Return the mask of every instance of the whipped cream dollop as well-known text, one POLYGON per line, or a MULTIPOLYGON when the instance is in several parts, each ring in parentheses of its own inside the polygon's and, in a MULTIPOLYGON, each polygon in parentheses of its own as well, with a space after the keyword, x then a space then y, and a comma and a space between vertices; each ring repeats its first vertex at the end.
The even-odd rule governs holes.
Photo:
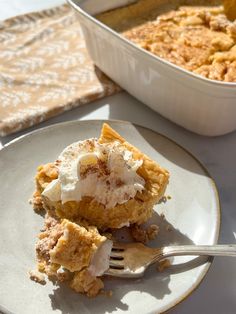
POLYGON ((134 160, 131 152, 125 149, 118 141, 111 144, 100 144, 96 138, 86 140, 77 142, 72 144, 65 148, 58 158, 57 162, 59 173, 58 179, 51 181, 42 193, 47 197, 52 201, 61 201, 65 203, 69 201, 80 201, 85 196, 92 197, 98 202, 102 204, 107 208, 111 208, 118 204, 124 203, 130 199, 135 197, 136 193, 144 189, 145 181, 142 177, 137 174, 137 170, 142 164, 143 160, 134 160))
POLYGON ((109 261, 111 253, 113 243, 112 241, 107 239, 107 240, 100 245, 95 253, 92 258, 88 269, 91 275, 96 277, 98 276, 102 276, 109 267, 109 261))

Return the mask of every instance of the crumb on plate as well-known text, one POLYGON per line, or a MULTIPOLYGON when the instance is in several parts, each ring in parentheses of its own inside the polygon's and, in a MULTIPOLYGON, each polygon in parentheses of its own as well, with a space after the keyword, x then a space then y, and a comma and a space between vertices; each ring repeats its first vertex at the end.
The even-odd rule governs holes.
POLYGON ((170 267, 170 263, 169 259, 165 259, 157 263, 157 270, 160 272, 165 271, 163 270, 167 268, 170 267))
POLYGON ((45 278, 45 276, 37 270, 30 270, 29 273, 30 279, 34 281, 43 285, 47 284, 46 283, 45 278))
POLYGON ((157 225, 153 224, 148 227, 145 229, 142 227, 138 225, 134 224, 135 225, 132 225, 130 229, 133 239, 138 242, 147 243, 148 241, 153 240, 157 237, 159 231, 159 227, 157 225))

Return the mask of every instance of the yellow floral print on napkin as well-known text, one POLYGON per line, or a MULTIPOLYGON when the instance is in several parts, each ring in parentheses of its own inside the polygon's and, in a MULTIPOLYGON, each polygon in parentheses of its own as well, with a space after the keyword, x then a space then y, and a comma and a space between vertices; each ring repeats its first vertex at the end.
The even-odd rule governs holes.
POLYGON ((120 88, 95 67, 87 52, 78 19, 75 12, 66 5, 9 19, 0 23, 0 135, 3 136, 37 124, 51 117, 78 106, 117 92, 120 88))

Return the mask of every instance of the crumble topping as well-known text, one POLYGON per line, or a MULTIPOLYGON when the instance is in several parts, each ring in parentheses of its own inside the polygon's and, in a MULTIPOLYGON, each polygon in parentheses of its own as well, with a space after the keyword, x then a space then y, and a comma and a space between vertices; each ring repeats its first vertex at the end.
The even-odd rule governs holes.
POLYGON ((210 79, 228 82, 236 82, 236 20, 230 21, 225 14, 223 6, 182 6, 175 10, 160 14, 158 11, 158 4, 151 12, 147 12, 141 16, 151 2, 153 7, 154 1, 150 0, 140 0, 135 4, 98 15, 97 18, 139 46, 160 57, 168 61, 185 69, 210 79), (140 8, 142 4, 142 11, 140 8))
POLYGON ((43 260, 47 262, 50 260, 50 253, 49 255, 50 250, 54 248, 57 243, 59 239, 63 234, 63 229, 59 222, 54 218, 47 215, 46 220, 45 218, 45 223, 44 227, 42 231, 38 236, 39 240, 36 246, 36 251, 38 260, 43 260))
POLYGON ((40 212, 44 209, 43 206, 43 202, 42 198, 41 193, 38 192, 40 191, 35 191, 33 195, 33 198, 29 200, 29 202, 33 207, 34 211, 39 213, 40 212))
POLYGON ((157 236, 159 232, 159 227, 156 225, 151 225, 145 229, 140 226, 136 224, 135 224, 130 227, 131 234, 132 236, 135 241, 144 243, 144 244, 151 240, 154 240, 157 236))

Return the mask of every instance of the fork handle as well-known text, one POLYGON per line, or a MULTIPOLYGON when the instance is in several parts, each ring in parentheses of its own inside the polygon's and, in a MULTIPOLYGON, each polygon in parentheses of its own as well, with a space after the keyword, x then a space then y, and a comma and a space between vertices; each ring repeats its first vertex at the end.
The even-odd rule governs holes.
POLYGON ((236 245, 230 244, 226 245, 191 245, 173 246, 163 247, 161 257, 159 256, 158 260, 169 257, 174 256, 186 256, 191 255, 200 256, 236 256, 236 245))

